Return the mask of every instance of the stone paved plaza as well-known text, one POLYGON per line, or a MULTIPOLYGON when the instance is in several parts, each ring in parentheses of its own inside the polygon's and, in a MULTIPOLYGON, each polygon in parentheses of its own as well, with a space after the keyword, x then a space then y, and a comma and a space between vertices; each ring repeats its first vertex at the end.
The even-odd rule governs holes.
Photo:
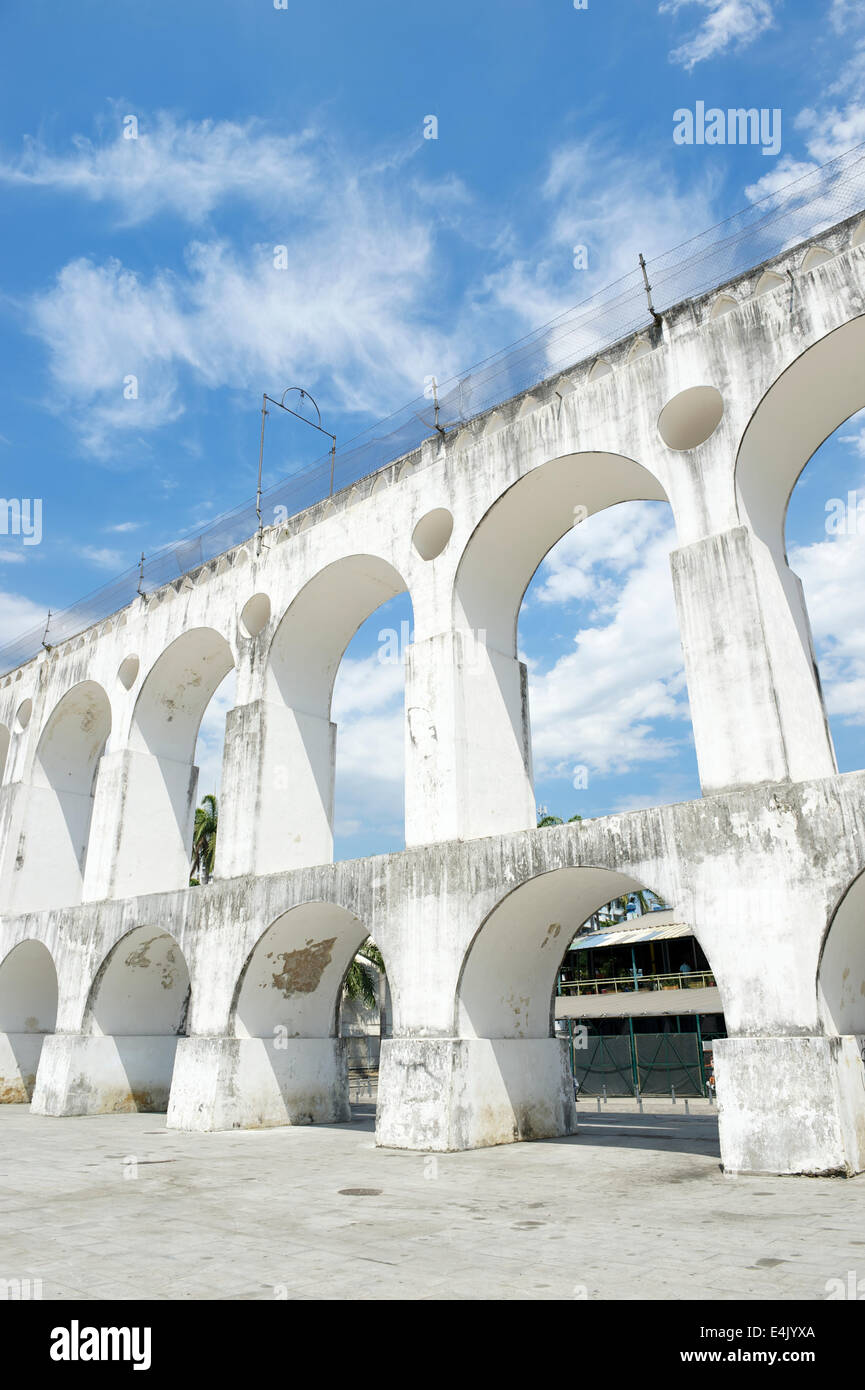
POLYGON ((434 1156, 375 1148, 371 1105, 356 1105, 352 1124, 199 1134, 167 1131, 163 1115, 128 1114, 56 1119, 34 1115, 27 1106, 5 1105, 0 1113, 0 1279, 41 1279, 44 1299, 616 1299, 825 1299, 827 1279, 865 1276, 865 1176, 849 1179, 726 1177, 720 1172, 716 1114, 704 1101, 693 1101, 686 1117, 682 1103, 647 1102, 643 1113, 619 1100, 597 1113, 595 1102, 583 1100, 577 1136, 434 1156))

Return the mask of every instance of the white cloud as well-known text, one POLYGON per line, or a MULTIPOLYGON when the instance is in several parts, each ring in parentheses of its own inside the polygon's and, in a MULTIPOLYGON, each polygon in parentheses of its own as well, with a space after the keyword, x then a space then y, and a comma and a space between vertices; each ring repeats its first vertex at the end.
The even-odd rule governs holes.
POLYGON ((191 222, 201 221, 228 198, 239 198, 272 208, 285 199, 303 206, 315 193, 317 172, 313 149, 315 133, 307 130, 295 136, 276 135, 254 119, 242 123, 223 121, 178 122, 169 112, 140 118, 138 138, 123 138, 123 112, 115 106, 114 117, 115 138, 102 145, 75 135, 71 153, 56 154, 31 138, 18 161, 0 161, 0 182, 51 189, 115 205, 124 224, 135 224, 162 213, 173 213, 191 222))
POLYGON ((11 592, 0 592, 0 646, 19 638, 23 633, 40 625, 44 629, 47 616, 47 606, 37 604, 25 596, 11 592))
MULTIPOLYGON (((557 148, 550 159, 540 191, 549 211, 538 222, 545 230, 527 254, 514 255, 506 265, 487 274, 474 302, 487 314, 492 306, 507 313, 524 331, 550 321, 626 275, 638 276, 638 252, 650 258, 680 243, 684 227, 710 226, 716 219, 714 196, 719 173, 707 163, 698 182, 680 191, 666 164, 645 154, 622 152, 612 135, 597 132, 590 140, 572 141, 557 148), (575 246, 587 247, 588 270, 576 270, 573 264, 575 246)), ((582 359, 649 318, 641 297, 633 295, 624 308, 604 309, 605 299, 588 308, 584 325, 570 320, 567 333, 553 342, 548 352, 549 371, 582 359)))
POLYGON ((828 713, 851 725, 865 725, 865 624, 862 617, 861 596, 865 588, 865 517, 859 516, 860 533, 850 535, 838 534, 810 545, 791 547, 790 564, 802 580, 820 668, 821 681, 828 713))
POLYGON ((78 549, 79 556, 98 568, 114 571, 124 568, 124 560, 129 560, 119 551, 111 548, 84 546, 78 549))
POLYGON ((669 552, 677 543, 668 510, 643 503, 628 503, 591 518, 560 542, 543 565, 530 602, 540 604, 576 598, 591 601, 590 623, 575 633, 574 649, 545 671, 530 661, 530 690, 535 768, 537 778, 572 776, 574 767, 584 765, 592 772, 622 773, 646 763, 677 759, 688 737, 688 713, 680 642, 669 567, 669 552), (682 728, 658 732, 656 720, 675 720, 682 728))
POLYGON ((140 529, 141 523, 132 521, 127 521, 109 526, 102 528, 108 533, 128 533, 140 529))
MULTIPOLYGON (((46 346, 56 407, 77 423, 85 449, 107 457, 125 437, 136 438, 178 419, 184 411, 184 384, 246 392, 299 376, 335 407, 374 418, 392 411, 395 400, 419 396, 432 371, 443 381, 530 327, 536 327, 635 266, 638 249, 650 256, 681 239, 681 227, 714 221, 712 172, 686 193, 677 191, 664 164, 621 152, 612 137, 596 133, 591 142, 573 142, 554 152, 540 190, 548 210, 539 240, 520 249, 514 228, 490 217, 459 179, 432 181, 406 176, 407 150, 397 149, 390 158, 371 156, 365 167, 344 159, 331 142, 296 139, 303 152, 270 182, 271 205, 255 207, 256 243, 206 233, 187 245, 174 267, 137 272, 118 259, 75 258, 60 269, 54 284, 29 302, 30 327, 46 346), (443 259, 444 238, 456 232, 469 247, 484 246, 482 279, 451 288, 451 311, 442 316, 441 285, 453 267, 443 259), (572 247, 590 245, 590 273, 574 271, 572 247)), ((128 218, 148 217, 176 196, 190 212, 243 195, 250 185, 243 170, 273 156, 269 136, 249 126, 206 127, 157 116, 144 176, 134 180, 119 174, 144 138, 97 147, 79 141, 73 154, 60 158, 36 149, 8 178, 116 200, 128 218), (177 188, 189 175, 189 193, 177 188)), ((568 362, 593 349, 597 324, 585 344, 574 334, 560 349, 568 362)))
POLYGON ((338 726, 335 801, 335 834, 346 841, 359 834, 389 837, 395 845, 402 843, 404 828, 404 670, 402 664, 381 663, 377 654, 362 658, 344 657, 336 678, 331 717, 338 726))
POLYGON ((659 13, 675 16, 686 7, 696 4, 706 13, 694 34, 670 54, 671 60, 690 70, 697 64, 724 52, 732 46, 740 49, 749 45, 774 24, 774 8, 772 0, 665 0, 659 7, 659 13))

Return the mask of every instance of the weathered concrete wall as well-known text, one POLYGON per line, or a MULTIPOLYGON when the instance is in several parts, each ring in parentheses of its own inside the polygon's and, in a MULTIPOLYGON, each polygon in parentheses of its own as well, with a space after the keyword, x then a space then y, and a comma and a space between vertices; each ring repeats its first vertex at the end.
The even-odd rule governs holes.
POLYGON ((785 283, 762 294, 762 267, 666 313, 661 326, 613 347, 605 374, 584 361, 292 520, 185 576, 0 680, 0 1088, 20 1094, 34 1084, 22 1034, 51 1032, 34 1001, 24 1024, 12 998, 44 998, 48 967, 13 951, 35 941, 57 973, 56 1032, 42 1043, 33 1106, 53 1114, 168 1105, 171 1123, 194 1128, 333 1120, 346 1115, 345 1056, 336 1036, 340 981, 368 932, 387 960, 395 1034, 383 1050, 379 1141, 447 1149, 569 1131, 574 1121, 561 1045, 552 1036, 555 972, 574 930, 605 900, 637 886, 657 890, 693 928, 715 971, 731 1038, 718 1072, 725 1163, 737 1170, 857 1169, 863 1101, 851 1039, 865 1034, 865 950, 862 946, 865 774, 837 775, 800 583, 787 567, 782 528, 789 489, 819 442, 864 402, 865 244, 852 245, 856 218, 819 237, 831 258, 806 269, 807 243, 771 262, 785 283), (516 651, 516 624, 524 589, 549 548, 588 514, 643 497, 670 503, 679 543, 671 556, 703 800, 540 831, 535 826, 526 674, 516 651), (333 681, 350 636, 380 603, 405 590, 411 595, 415 626, 406 661, 406 852, 334 866, 331 862, 335 732, 330 716, 333 681), (185 888, 197 778, 193 753, 200 719, 220 681, 234 667, 237 703, 228 716, 216 881, 206 888, 185 888), (816 1059, 808 1091, 814 1142, 801 1139, 805 1112, 786 1103, 805 1054, 816 1059))

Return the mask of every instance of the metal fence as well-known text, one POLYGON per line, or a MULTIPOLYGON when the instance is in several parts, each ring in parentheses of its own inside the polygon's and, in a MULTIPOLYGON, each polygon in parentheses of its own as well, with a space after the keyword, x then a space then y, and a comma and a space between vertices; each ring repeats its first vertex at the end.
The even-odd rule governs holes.
MULTIPOLYGON (((865 142, 795 180, 647 263, 655 306, 660 312, 725 282, 865 208, 865 142)), ((443 428, 459 425, 566 368, 596 355, 649 322, 641 270, 634 270, 535 331, 461 375, 439 383, 440 418, 443 428)), ((258 526, 254 499, 215 519, 207 528, 166 547, 145 562, 141 576, 136 566, 52 618, 50 640, 54 646, 126 606, 138 592, 150 593, 250 538, 258 526)), ((413 450, 433 433, 431 401, 422 395, 337 449, 333 488, 338 492, 413 450)), ((281 482, 262 495, 262 516, 273 519, 280 508, 292 517, 327 496, 331 486, 331 462, 330 455, 281 482)), ((40 651, 44 623, 0 648, 0 673, 21 664, 40 651)))
POLYGON ((634 1033, 614 1036, 589 1035, 586 1048, 575 1049, 573 1067, 580 1095, 620 1097, 644 1095, 669 1096, 672 1088, 678 1097, 707 1095, 701 1038, 695 1033, 634 1033))

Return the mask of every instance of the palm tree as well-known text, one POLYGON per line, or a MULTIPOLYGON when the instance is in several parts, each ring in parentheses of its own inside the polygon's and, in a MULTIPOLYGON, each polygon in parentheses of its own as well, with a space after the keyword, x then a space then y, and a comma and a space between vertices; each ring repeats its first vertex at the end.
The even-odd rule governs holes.
POLYGON ((376 1007, 378 1002, 377 989, 379 975, 384 976, 386 972, 383 959, 380 952, 369 937, 366 942, 360 949, 348 969, 343 985, 345 997, 350 1000, 358 1000, 371 1009, 376 1007), (370 962, 370 967, 363 963, 370 962))
POLYGON ((195 811, 191 884, 208 883, 213 874, 218 824, 218 803, 215 794, 208 794, 203 797, 201 805, 195 811))

